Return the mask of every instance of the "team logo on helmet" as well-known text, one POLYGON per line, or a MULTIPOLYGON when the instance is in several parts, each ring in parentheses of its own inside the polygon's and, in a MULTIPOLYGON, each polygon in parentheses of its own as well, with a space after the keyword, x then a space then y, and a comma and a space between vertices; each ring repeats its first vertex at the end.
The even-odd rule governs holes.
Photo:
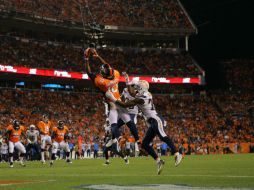
POLYGON ((103 64, 100 69, 100 73, 104 78, 113 79, 114 77, 114 69, 108 64, 103 64))

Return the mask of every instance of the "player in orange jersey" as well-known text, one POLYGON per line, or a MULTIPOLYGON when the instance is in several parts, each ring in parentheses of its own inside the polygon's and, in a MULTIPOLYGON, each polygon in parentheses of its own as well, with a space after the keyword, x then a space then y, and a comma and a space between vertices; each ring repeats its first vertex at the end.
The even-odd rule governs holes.
MULTIPOLYGON (((120 95, 119 91, 118 86, 120 75, 118 71, 113 69, 101 56, 99 56, 96 50, 92 48, 87 48, 84 53, 85 59, 85 65, 86 71, 89 77, 93 82, 98 89, 102 92, 104 96, 109 91, 112 93, 115 98, 115 99, 120 100, 120 95), (100 60, 101 63, 102 61, 102 66, 100 67, 100 71, 97 75, 91 71, 90 64, 90 58, 91 56, 95 58, 100 60)), ((106 101, 107 102, 109 106, 109 110, 108 117, 111 128, 112 133, 112 137, 114 140, 109 141, 106 146, 110 146, 117 141, 116 139, 120 136, 120 132, 117 126, 118 120, 120 117, 126 125, 131 129, 135 129, 130 131, 132 131, 136 130, 136 128, 135 123, 133 123, 128 113, 127 109, 123 108, 119 106, 116 106, 116 104, 105 97, 106 101)))
POLYGON ((23 144, 20 142, 21 136, 24 136, 25 138, 25 131, 24 126, 20 125, 20 124, 17 120, 13 120, 13 124, 7 127, 6 136, 9 142, 8 144, 9 148, 10 167, 13 167, 13 156, 14 148, 15 148, 21 153, 20 156, 20 164, 23 166, 25 166, 23 159, 26 153, 26 150, 23 144))
POLYGON ((48 115, 44 114, 42 119, 38 124, 38 129, 40 133, 41 141, 41 161, 44 165, 45 163, 45 153, 46 147, 48 144, 52 145, 52 143, 50 133, 52 127, 52 123, 49 120, 48 115))
POLYGON ((70 151, 69 146, 67 141, 68 137, 69 130, 68 130, 67 126, 65 126, 63 121, 59 119, 57 127, 53 127, 52 132, 52 138, 54 142, 53 141, 52 155, 50 165, 51 166, 53 165, 53 161, 54 161, 56 157, 55 156, 57 152, 58 149, 63 149, 66 153, 66 162, 68 163, 72 163, 70 159, 70 151))

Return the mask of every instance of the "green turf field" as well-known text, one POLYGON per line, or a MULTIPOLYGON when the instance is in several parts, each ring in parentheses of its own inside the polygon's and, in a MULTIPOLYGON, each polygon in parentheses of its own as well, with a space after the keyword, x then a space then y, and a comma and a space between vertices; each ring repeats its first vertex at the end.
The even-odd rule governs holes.
MULTIPOLYGON (((63 161, 56 161, 54 166, 51 169, 48 165, 43 165, 39 162, 27 162, 27 167, 24 168, 15 163, 14 168, 9 168, 6 163, 0 163, 0 190, 17 190, 21 189, 28 190, 53 190, 78 189, 92 189, 86 184, 112 184, 125 186, 136 185, 157 184, 171 184, 195 187, 224 187, 243 188, 254 189, 254 154, 243 154, 239 155, 220 155, 198 156, 186 156, 181 165, 176 168, 173 163, 173 157, 164 157, 166 164, 161 176, 156 176, 156 167, 155 163, 152 159, 147 157, 139 158, 130 158, 130 165, 125 165, 121 159, 116 158, 111 160, 111 165, 103 167, 104 159, 96 159, 74 160, 70 166, 63 161), (10 183, 16 183, 12 180, 18 180, 19 184, 2 185, 11 179, 10 183)), ((150 188, 153 189, 160 189, 160 187, 150 188)), ((141 189, 150 189, 144 187, 141 189)))

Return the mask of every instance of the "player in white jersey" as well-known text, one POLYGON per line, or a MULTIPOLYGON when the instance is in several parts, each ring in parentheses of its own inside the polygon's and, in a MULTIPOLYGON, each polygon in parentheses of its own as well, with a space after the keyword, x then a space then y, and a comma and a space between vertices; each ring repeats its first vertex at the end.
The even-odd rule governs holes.
POLYGON ((4 139, 2 139, 0 136, 0 162, 8 162, 8 148, 7 139, 2 138, 4 139))
POLYGON ((27 154, 27 158, 28 156, 31 160, 30 154, 29 154, 32 148, 35 150, 37 155, 41 154, 40 153, 40 151, 38 141, 39 135, 39 131, 37 130, 36 129, 35 125, 30 125, 29 128, 30 129, 26 131, 27 138, 28 144, 26 148, 27 154))
MULTIPOLYGON (((138 133, 136 126, 135 119, 137 117, 138 109, 136 106, 136 112, 132 109, 132 111, 130 111, 131 109, 124 108, 118 105, 116 105, 118 113, 118 115, 117 126, 115 126, 111 127, 112 133, 112 140, 108 141, 109 142, 105 145, 108 147, 109 147, 114 143, 121 138, 121 134, 120 133, 119 128, 125 124, 126 124, 129 129, 135 140, 135 146, 136 151, 139 151, 138 146, 138 144, 140 144, 138 133), (133 114, 136 113, 136 114, 137 115, 133 114)), ((128 89, 125 90, 127 91, 124 91, 121 97, 122 100, 125 101, 129 98, 129 99, 133 99, 132 98, 128 92, 128 89)), ((121 73, 123 74, 126 80, 126 84, 129 89, 130 84, 128 76, 125 72, 121 73)), ((110 114, 106 110, 109 110, 107 105, 105 105, 105 112, 106 111, 105 115, 107 115, 110 121, 110 114)))
MULTIPOLYGON (((118 129, 125 124, 127 125, 127 126, 130 130, 135 140, 135 151, 137 154, 138 156, 139 152, 139 149, 138 144, 140 144, 138 132, 136 125, 137 124, 138 106, 131 106, 133 107, 121 108, 122 112, 123 113, 119 114, 118 124, 117 122, 117 128, 115 134, 117 134, 120 136, 119 130, 118 129), (121 117, 123 116, 126 118, 130 118, 128 122, 124 122, 124 119, 121 117)), ((129 92, 131 87, 130 86, 136 81, 130 81, 127 73, 125 72, 122 73, 125 78, 127 87, 125 88, 124 89, 121 95, 121 100, 125 102, 135 99, 135 98, 131 96, 129 92)))
MULTIPOLYGON (((131 117, 131 119, 136 125, 137 123, 138 107, 139 106, 134 106, 126 108, 128 112, 128 113, 131 117)), ((124 89, 121 95, 123 101, 126 102, 130 100, 136 99, 135 98, 131 96, 128 90, 128 88, 124 88, 124 89)))
POLYGON ((182 159, 182 154, 176 151, 176 149, 172 141, 166 134, 164 131, 164 123, 165 123, 161 117, 159 117, 155 109, 152 96, 150 92, 148 92, 149 87, 149 83, 147 81, 141 80, 134 84, 133 84, 131 90, 130 88, 130 93, 135 99, 131 100, 127 102, 122 102, 118 100, 115 99, 109 91, 105 95, 118 105, 122 106, 123 107, 129 107, 137 105, 142 112, 146 119, 147 125, 148 125, 148 129, 144 138, 142 142, 142 146, 148 153, 150 155, 156 160, 157 166, 158 167, 157 172, 158 176, 160 174, 165 163, 163 160, 161 160, 154 150, 152 146, 150 145, 156 135, 158 135, 161 141, 165 142, 168 145, 175 156, 175 166, 179 165, 182 159))

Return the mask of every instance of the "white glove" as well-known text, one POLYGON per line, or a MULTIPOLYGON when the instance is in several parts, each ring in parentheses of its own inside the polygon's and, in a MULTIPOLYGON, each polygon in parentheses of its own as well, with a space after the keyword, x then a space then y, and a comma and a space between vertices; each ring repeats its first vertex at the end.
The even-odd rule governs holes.
POLYGON ((27 139, 28 143, 31 144, 32 143, 30 139, 27 139))
POLYGON ((122 72, 123 77, 124 76, 126 83, 126 85, 129 85, 129 77, 127 73, 126 72, 122 72))

